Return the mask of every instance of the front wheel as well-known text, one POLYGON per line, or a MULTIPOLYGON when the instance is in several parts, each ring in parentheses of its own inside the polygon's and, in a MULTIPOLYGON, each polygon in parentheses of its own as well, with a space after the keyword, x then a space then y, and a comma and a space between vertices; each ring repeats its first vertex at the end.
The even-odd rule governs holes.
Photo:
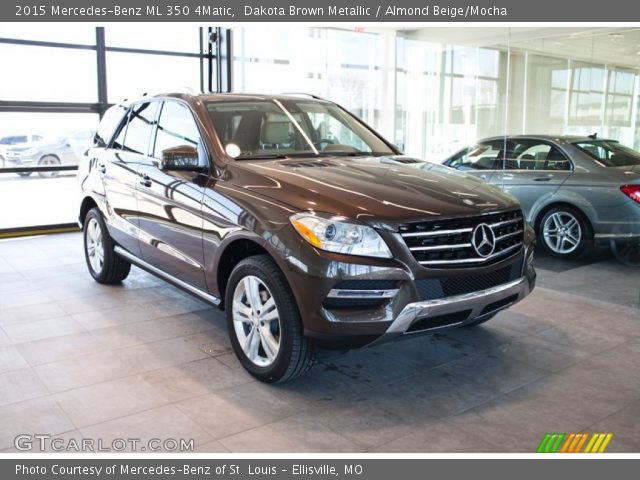
MULTIPOLYGON (((52 155, 47 155, 39 159, 38 166, 43 167, 49 167, 60 166, 61 164, 60 160, 56 157, 52 155)), ((58 176, 59 171, 52 171, 48 172, 42 171, 38 172, 40 177, 47 178, 52 178, 58 176)))
POLYGON ((315 353, 312 344, 304 337, 300 316, 296 302, 284 276, 272 259, 266 255, 258 255, 243 260, 234 269, 230 276, 225 299, 228 328, 232 346, 243 367, 256 378, 267 383, 284 382, 306 373, 312 366, 315 361, 315 353))
POLYGON ((109 234, 101 213, 97 208, 93 208, 88 213, 85 219, 84 228, 84 248, 86 261, 90 274, 98 283, 107 284, 115 284, 120 282, 126 278, 130 272, 131 264, 116 254, 114 250, 115 245, 109 234))
POLYGON ((585 252, 591 240, 592 236, 591 229, 588 221, 581 212, 576 209, 569 206, 560 206, 549 210, 543 217, 540 223, 539 232, 539 238, 542 245, 547 252, 554 256, 564 258, 573 258, 578 257, 585 252))

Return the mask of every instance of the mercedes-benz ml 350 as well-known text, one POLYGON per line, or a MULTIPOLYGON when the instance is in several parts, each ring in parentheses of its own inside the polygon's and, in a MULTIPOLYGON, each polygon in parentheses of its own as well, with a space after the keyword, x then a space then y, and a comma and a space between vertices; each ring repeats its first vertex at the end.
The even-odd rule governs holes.
POLYGON ((265 382, 288 381, 312 367, 316 347, 347 349, 380 343, 396 338, 479 324, 528 295, 536 284, 533 263, 534 233, 515 198, 476 178, 440 165, 414 168, 418 160, 405 155, 351 113, 329 101, 306 97, 226 94, 189 95, 166 94, 112 107, 103 117, 92 148, 85 153, 77 175, 84 195, 79 210, 89 273, 100 283, 122 282, 133 264, 226 311, 230 341, 241 363, 252 374, 265 382))

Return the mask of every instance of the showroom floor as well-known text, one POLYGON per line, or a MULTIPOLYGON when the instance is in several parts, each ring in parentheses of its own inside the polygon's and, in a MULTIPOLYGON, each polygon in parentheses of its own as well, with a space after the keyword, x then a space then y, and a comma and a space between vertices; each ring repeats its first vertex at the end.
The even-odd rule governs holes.
POLYGON ((538 288, 530 297, 481 328, 456 330, 444 335, 419 338, 366 350, 325 354, 307 376, 287 385, 270 386, 256 383, 242 370, 230 350, 223 314, 135 268, 122 286, 108 287, 93 283, 85 269, 79 233, 0 242, 0 450, 11 451, 16 434, 47 433, 68 439, 159 438, 193 438, 198 452, 312 451, 317 452, 533 452, 546 432, 613 432, 608 451, 640 452, 640 270, 600 256, 589 262, 557 262, 540 255, 538 288))

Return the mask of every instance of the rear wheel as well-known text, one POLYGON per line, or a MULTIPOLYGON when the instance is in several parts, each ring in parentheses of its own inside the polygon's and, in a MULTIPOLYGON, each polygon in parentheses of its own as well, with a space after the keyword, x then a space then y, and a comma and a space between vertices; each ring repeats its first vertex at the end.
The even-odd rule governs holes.
POLYGON ((559 206, 552 209, 545 213, 540 223, 538 236, 542 245, 547 252, 554 256, 564 258, 574 258, 583 254, 586 250, 592 238, 592 233, 590 225, 586 218, 581 212, 574 208, 569 206, 559 206))
POLYGON ((84 225, 84 243, 85 257, 89 271, 92 276, 98 283, 109 284, 119 283, 127 277, 130 271, 131 264, 117 255, 114 250, 115 245, 108 232, 101 213, 97 208, 93 208, 87 214, 84 225))
POLYGON ((227 288, 225 301, 229 334, 232 346, 243 367, 256 378, 267 383, 284 382, 306 373, 312 366, 315 360, 313 345, 304 336, 298 308, 285 277, 270 257, 262 254, 244 259, 236 266, 231 274, 227 288))
MULTIPOLYGON (((47 155, 43 157, 38 161, 38 166, 43 167, 53 166, 57 166, 61 165, 60 160, 56 157, 52 155, 47 155)), ((50 178, 58 176, 58 171, 53 171, 51 172, 39 172, 39 176, 46 178, 50 178)))

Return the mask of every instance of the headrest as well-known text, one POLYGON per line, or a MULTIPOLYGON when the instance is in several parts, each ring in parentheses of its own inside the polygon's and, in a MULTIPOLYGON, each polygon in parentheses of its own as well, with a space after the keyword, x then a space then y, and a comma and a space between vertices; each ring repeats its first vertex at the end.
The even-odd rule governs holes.
POLYGON ((266 144, 282 144, 290 142, 289 127, 290 123, 285 121, 280 121, 278 122, 265 122, 262 127, 261 136, 261 143, 266 144))

